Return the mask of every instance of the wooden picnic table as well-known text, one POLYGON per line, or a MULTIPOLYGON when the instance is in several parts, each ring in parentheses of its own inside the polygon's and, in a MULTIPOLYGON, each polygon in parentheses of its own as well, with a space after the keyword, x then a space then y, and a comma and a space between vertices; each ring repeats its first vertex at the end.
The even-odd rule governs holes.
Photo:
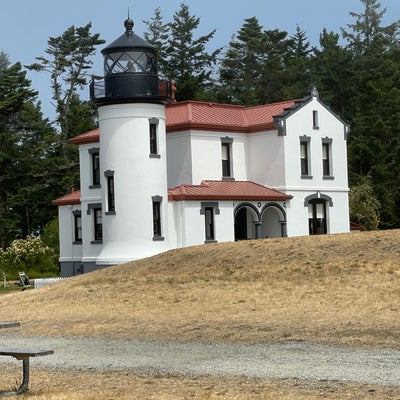
MULTIPOLYGON (((29 363, 30 357, 34 357, 43 356, 47 355, 54 354, 54 350, 43 350, 21 349, 0 349, 0 356, 10 356, 22 361, 23 375, 22 382, 18 389, 12 391, 0 392, 0 397, 7 397, 23 393, 28 388, 29 378, 29 363)), ((9 322, 0 322, 0 329, 9 328, 19 327, 21 323, 17 322, 11 321, 9 322)))

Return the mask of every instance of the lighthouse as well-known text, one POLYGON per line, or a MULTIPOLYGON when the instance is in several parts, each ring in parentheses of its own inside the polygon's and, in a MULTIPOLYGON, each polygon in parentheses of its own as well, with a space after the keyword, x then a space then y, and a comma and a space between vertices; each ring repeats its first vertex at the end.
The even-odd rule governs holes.
POLYGON ((102 50, 104 61, 104 79, 100 81, 93 81, 90 90, 91 101, 98 107, 100 139, 100 180, 102 196, 102 234, 103 246, 96 263, 100 266, 113 265, 132 260, 147 257, 169 249, 168 232, 168 203, 165 106, 172 101, 172 82, 160 81, 157 68, 157 51, 153 46, 133 32, 134 22, 129 18, 124 22, 125 32, 117 39, 102 50))

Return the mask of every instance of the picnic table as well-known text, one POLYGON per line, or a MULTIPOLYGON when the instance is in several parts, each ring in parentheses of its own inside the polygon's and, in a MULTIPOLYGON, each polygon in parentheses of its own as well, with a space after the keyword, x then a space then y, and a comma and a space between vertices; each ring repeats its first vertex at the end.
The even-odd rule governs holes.
MULTIPOLYGON (((10 356, 15 358, 18 360, 22 360, 23 376, 21 385, 15 390, 11 391, 6 391, 0 392, 0 397, 6 397, 14 395, 20 394, 27 390, 29 382, 29 363, 30 357, 34 357, 43 356, 47 355, 54 354, 54 350, 43 350, 21 349, 0 349, 0 356, 10 356)), ((8 322, 0 322, 0 329, 8 328, 12 328, 19 327, 21 323, 13 321, 8 322)))

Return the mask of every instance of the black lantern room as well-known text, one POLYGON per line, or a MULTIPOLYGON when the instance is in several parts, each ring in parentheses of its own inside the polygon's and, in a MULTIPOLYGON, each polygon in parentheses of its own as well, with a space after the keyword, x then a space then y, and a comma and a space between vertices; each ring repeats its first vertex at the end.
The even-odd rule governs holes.
POLYGON ((161 81, 159 79, 157 67, 157 51, 153 46, 143 39, 136 35, 133 31, 134 22, 129 18, 124 22, 126 32, 101 51, 104 57, 104 81, 92 81, 91 88, 91 100, 98 105, 131 102, 148 102, 168 104, 172 100, 172 87, 171 82, 161 81))

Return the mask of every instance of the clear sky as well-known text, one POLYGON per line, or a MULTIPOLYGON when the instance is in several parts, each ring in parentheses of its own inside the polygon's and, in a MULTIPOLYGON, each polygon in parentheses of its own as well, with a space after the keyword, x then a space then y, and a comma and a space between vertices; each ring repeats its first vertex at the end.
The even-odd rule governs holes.
MULTIPOLYGON (((2 2, 0 16, 0 51, 5 51, 9 56, 12 63, 19 61, 25 65, 35 62, 35 57, 44 56, 48 38, 61 35, 70 25, 82 26, 92 22, 92 33, 100 33, 107 45, 124 32, 123 22, 130 8, 130 16, 135 22, 134 32, 141 37, 146 28, 142 21, 151 19, 156 8, 160 7, 165 22, 171 21, 173 13, 179 9, 182 0, 37 0, 11 0, 2 2)), ((363 12, 363 4, 358 0, 185 0, 191 14, 200 18, 199 31, 195 33, 200 35, 216 29, 216 33, 209 45, 214 49, 228 44, 233 35, 237 33, 243 24, 245 18, 256 16, 265 30, 276 29, 287 31, 290 35, 294 33, 297 25, 305 31, 312 45, 317 45, 319 36, 323 28, 340 34, 340 29, 355 21, 348 12, 363 12)), ((28 76, 34 88, 40 92, 39 97, 42 102, 43 113, 53 119, 53 111, 50 102, 51 92, 48 74, 28 71, 28 76)), ((388 24, 400 19, 400 0, 380 0, 381 5, 386 9, 384 24, 388 24)), ((98 52, 92 73, 102 76, 102 55, 98 52)))

